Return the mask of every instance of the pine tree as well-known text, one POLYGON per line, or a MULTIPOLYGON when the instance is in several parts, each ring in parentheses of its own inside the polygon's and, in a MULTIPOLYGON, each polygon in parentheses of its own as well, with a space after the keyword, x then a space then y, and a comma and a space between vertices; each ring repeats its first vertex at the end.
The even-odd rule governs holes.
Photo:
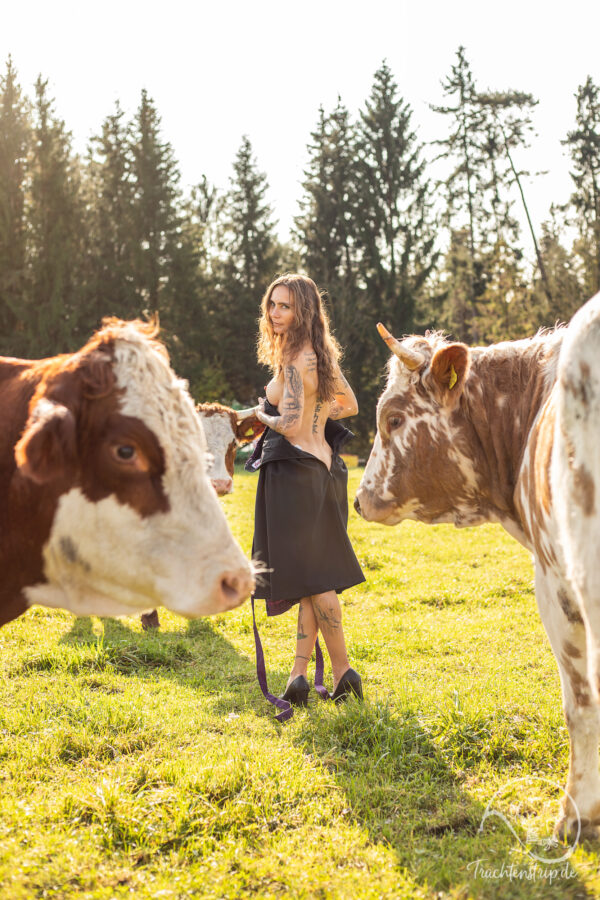
POLYGON ((35 84, 34 137, 30 168, 30 178, 27 202, 28 238, 28 297, 23 309, 25 332, 28 338, 27 352, 31 355, 53 354, 76 347, 83 337, 81 324, 85 316, 81 286, 84 266, 86 223, 81 187, 81 174, 79 161, 72 153, 70 136, 63 121, 57 117, 47 91, 47 82, 40 77, 35 84))
POLYGON ((212 230, 215 225, 215 216, 218 199, 216 189, 204 178, 191 192, 191 196, 182 204, 179 237, 172 260, 170 286, 174 296, 166 317, 163 321, 168 327, 172 361, 177 371, 188 379, 192 395, 202 402, 223 399, 229 395, 231 389, 221 373, 213 367, 212 360, 216 341, 210 313, 215 308, 216 289, 211 268, 212 254, 216 252, 212 230))
POLYGON ((469 251, 471 259, 475 259, 475 251, 480 242, 480 233, 486 226, 486 215, 481 206, 480 200, 483 184, 483 175, 481 171, 481 158, 478 140, 483 125, 483 117, 471 68, 466 56, 465 47, 459 46, 457 53, 457 61, 451 68, 451 73, 442 84, 444 95, 454 101, 445 106, 432 105, 433 110, 448 117, 451 123, 449 137, 435 142, 441 149, 437 159, 447 160, 454 167, 443 183, 447 194, 446 223, 450 229, 467 229, 469 251))
MULTIPOLYGON (((322 107, 319 111, 319 121, 308 146, 309 162, 303 183, 304 195, 300 201, 301 214, 295 218, 296 235, 300 239, 304 264, 317 284, 327 286, 331 295, 331 287, 346 273, 352 273, 356 262, 352 259, 354 238, 354 216, 356 209, 355 129, 351 123, 348 112, 339 98, 338 103, 331 115, 326 115, 322 107)), ((337 320, 337 308, 332 315, 337 320)))
POLYGON ((384 63, 376 73, 371 93, 360 116, 360 132, 358 142, 359 179, 358 212, 358 242, 362 249, 362 265, 367 285, 369 307, 372 315, 384 319, 395 333, 400 334, 413 330, 416 310, 426 282, 433 270, 437 257, 435 246, 435 232, 430 202, 430 187, 426 177, 422 149, 412 128, 412 109, 398 94, 398 88, 388 65, 384 63))
POLYGON ((520 229, 517 221, 512 214, 513 201, 511 195, 513 186, 517 188, 528 225, 534 247, 542 283, 548 302, 552 305, 552 296, 542 253, 533 226, 525 196, 522 179, 530 175, 528 171, 519 171, 514 163, 515 151, 529 146, 528 137, 533 132, 532 111, 538 101, 530 94, 519 91, 477 93, 477 101, 483 114, 482 126, 483 140, 481 144, 483 164, 488 174, 483 186, 484 196, 488 197, 494 214, 495 243, 512 248, 515 255, 520 255, 516 250, 520 229))
POLYGON ((295 233, 300 243, 303 266, 320 288, 326 292, 325 299, 336 336, 344 350, 344 368, 351 381, 361 365, 365 341, 369 342, 364 314, 364 291, 359 285, 361 255, 357 245, 357 185, 359 177, 356 162, 356 130, 344 105, 339 98, 335 109, 327 116, 321 107, 319 114, 319 121, 308 146, 309 160, 303 184, 304 194, 300 202, 301 214, 295 218, 295 233))
POLYGON ((519 245, 519 225, 513 210, 517 188, 528 221, 547 302, 552 299, 541 252, 529 215, 521 178, 528 173, 519 170, 515 163, 514 150, 528 147, 528 137, 533 129, 531 113, 537 102, 530 94, 521 91, 479 92, 463 47, 459 47, 456 62, 443 86, 446 96, 453 99, 448 105, 431 107, 450 119, 450 132, 447 138, 434 142, 443 149, 437 158, 449 162, 453 167, 443 183, 447 199, 445 220, 451 231, 451 243, 444 266, 445 318, 451 331, 467 341, 479 341, 496 330, 490 323, 503 321, 512 331, 519 330, 524 319, 513 300, 502 297, 502 290, 506 290, 508 298, 523 297, 522 251, 519 245))
POLYGON ((0 79, 0 339, 4 355, 15 355, 19 350, 19 336, 18 329, 22 327, 22 310, 26 289, 26 224, 24 200, 27 170, 27 159, 31 137, 31 127, 28 104, 22 94, 11 58, 9 57, 4 75, 0 79))
POLYGON ((576 96, 577 103, 576 128, 568 134, 564 142, 569 149, 574 168, 571 174, 575 187, 571 202, 576 212, 579 234, 578 249, 583 265, 584 293, 590 296, 600 290, 600 89, 589 76, 585 83, 578 88, 576 96))
POLYGON ((277 273, 278 261, 278 249, 271 209, 266 199, 268 184, 266 175, 259 170, 248 137, 244 136, 234 162, 230 188, 224 200, 221 234, 221 263, 216 262, 219 301, 219 310, 216 319, 220 355, 216 362, 222 361, 235 399, 245 405, 254 402, 264 383, 264 371, 260 369, 256 360, 255 344, 261 297, 269 283, 277 273))
POLYGON ((558 322, 568 322, 576 311, 588 298, 584 287, 585 279, 576 245, 570 250, 567 245, 570 227, 565 208, 551 205, 549 219, 542 223, 540 245, 544 260, 553 302, 549 303, 539 277, 534 277, 529 299, 530 315, 533 330, 542 326, 553 326, 558 322))
POLYGON ((105 118, 100 134, 91 139, 88 157, 88 183, 92 213, 91 232, 92 250, 89 289, 91 297, 91 311, 96 325, 104 315, 114 315, 125 319, 137 317, 141 310, 135 279, 137 258, 134 225, 134 198, 133 163, 128 137, 128 126, 124 119, 124 112, 117 102, 114 113, 105 118))
POLYGON ((152 100, 143 89, 140 105, 129 129, 129 150, 131 157, 131 186, 133 193, 133 263, 133 273, 138 309, 152 311, 161 310, 173 302, 174 286, 168 284, 180 227, 179 203, 180 199, 179 183, 180 177, 171 145, 162 138, 160 117, 152 100))

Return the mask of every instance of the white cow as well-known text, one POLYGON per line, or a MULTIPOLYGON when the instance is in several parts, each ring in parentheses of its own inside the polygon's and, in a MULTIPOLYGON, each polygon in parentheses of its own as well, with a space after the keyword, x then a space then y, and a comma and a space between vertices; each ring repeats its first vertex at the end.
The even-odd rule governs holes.
POLYGON ((599 730, 600 664, 600 293, 579 311, 568 326, 525 340, 471 349, 460 343, 450 343, 438 334, 396 340, 380 325, 380 332, 393 353, 387 385, 377 407, 377 436, 354 503, 363 518, 392 525, 406 518, 432 523, 451 522, 458 526, 498 521, 534 554, 537 603, 560 670, 565 716, 571 743, 567 795, 556 831, 560 836, 577 834, 580 819, 584 834, 596 835, 600 819, 599 730))

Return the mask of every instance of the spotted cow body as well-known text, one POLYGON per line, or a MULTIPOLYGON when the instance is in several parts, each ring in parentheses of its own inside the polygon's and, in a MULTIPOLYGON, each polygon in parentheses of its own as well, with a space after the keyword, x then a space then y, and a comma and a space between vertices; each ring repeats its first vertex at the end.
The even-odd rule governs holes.
POLYGON ((578 312, 569 325, 530 339, 471 349, 436 334, 397 341, 382 329, 392 352, 387 385, 378 403, 376 439, 354 504, 364 518, 392 525, 408 518, 430 523, 450 522, 460 526, 498 521, 534 555, 537 604, 559 666, 565 715, 571 742, 570 768, 563 811, 556 831, 561 835, 577 833, 580 822, 585 832, 595 834, 600 823, 600 781, 598 751, 600 727, 600 469, 600 298, 599 294, 578 312))
POLYGON ((163 605, 188 617, 213 613, 237 606, 250 594, 254 583, 251 566, 232 537, 206 471, 206 445, 199 420, 184 383, 175 377, 163 346, 156 340, 149 325, 111 320, 77 353, 36 361, 0 359, 0 408, 4 428, 0 437, 0 562, 4 580, 0 592, 0 624, 18 616, 33 604, 66 608, 77 614, 124 615, 163 605))

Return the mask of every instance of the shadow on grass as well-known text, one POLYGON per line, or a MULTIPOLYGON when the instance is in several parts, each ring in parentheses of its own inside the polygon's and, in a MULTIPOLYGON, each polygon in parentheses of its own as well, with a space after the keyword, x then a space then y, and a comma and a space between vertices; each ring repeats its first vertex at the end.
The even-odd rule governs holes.
MULTIPOLYGON (((271 708, 265 703, 257 683, 255 658, 240 653, 207 618, 188 621, 185 633, 154 631, 140 633, 124 620, 109 618, 102 619, 104 633, 99 636, 94 631, 92 618, 81 617, 74 620, 71 630, 57 642, 66 650, 57 654, 53 649, 26 662, 22 668, 27 671, 60 668, 73 672, 109 670, 124 675, 147 679, 162 679, 180 684, 210 698, 211 712, 218 714, 251 706, 259 713, 269 718, 271 708)), ((284 689, 289 672, 269 671, 270 690, 284 689)))
MULTIPOLYGON (((445 744, 417 711, 404 704, 350 702, 344 708, 334 709, 326 704, 306 716, 302 732, 297 732, 295 743, 329 768, 347 800, 348 814, 367 831, 372 842, 393 847, 399 868, 422 890, 431 890, 431 896, 446 896, 488 898, 585 898, 597 895, 588 890, 569 860, 554 863, 570 849, 561 845, 550 849, 529 844, 531 853, 551 861, 547 864, 520 850, 517 839, 499 818, 486 818, 486 808, 493 792, 481 803, 464 787, 470 776, 476 777, 476 766, 488 763, 484 745, 479 761, 473 753, 465 771, 452 756, 460 756, 464 766, 461 743, 472 739, 468 726, 462 735, 457 729, 445 744)), ((508 761, 497 760, 498 783, 506 784, 516 776, 508 761)))
MULTIPOLYGON (((458 718, 453 722, 429 721, 407 702, 359 704, 353 701, 340 708, 316 700, 307 711, 301 711, 296 722, 302 726, 290 731, 293 744, 331 772, 345 799, 346 815, 367 831, 371 842, 393 848, 398 867, 424 894, 490 898, 585 898, 595 896, 567 861, 563 866, 545 865, 517 852, 517 840, 501 822, 496 829, 489 820, 479 832, 489 798, 475 799, 466 786, 482 766, 493 770, 498 784, 509 782, 519 764, 519 735, 506 730, 499 739, 502 724, 498 717, 476 722, 458 718), (544 872, 559 870, 552 883, 544 872)), ((208 619, 189 622, 185 633, 139 633, 122 620, 103 619, 104 635, 95 635, 92 620, 81 617, 61 640, 62 646, 23 664, 29 671, 58 667, 80 672, 107 670, 135 678, 168 680, 191 689, 210 702, 211 713, 221 714, 250 707, 272 721, 273 714, 257 688, 254 658, 241 654, 208 619)), ((269 670, 269 685, 274 692, 284 686, 288 673, 269 670)))

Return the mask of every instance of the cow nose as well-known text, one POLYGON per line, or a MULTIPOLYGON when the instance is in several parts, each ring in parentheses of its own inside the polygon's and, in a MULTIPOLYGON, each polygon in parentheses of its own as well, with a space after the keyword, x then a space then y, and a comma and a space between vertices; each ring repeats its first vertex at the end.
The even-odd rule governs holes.
POLYGON ((220 580, 218 588, 218 599, 224 610, 228 609, 232 609, 240 605, 244 600, 248 598, 255 588, 255 582, 253 577, 249 572, 240 571, 238 572, 228 572, 224 573, 220 580))
POLYGON ((212 479, 212 483, 218 495, 221 496, 231 493, 233 488, 233 481, 231 477, 226 478, 212 479))
POLYGON ((354 501, 354 507, 356 511, 359 515, 362 515, 360 505, 359 498, 358 500, 358 495, 356 495, 354 501))

